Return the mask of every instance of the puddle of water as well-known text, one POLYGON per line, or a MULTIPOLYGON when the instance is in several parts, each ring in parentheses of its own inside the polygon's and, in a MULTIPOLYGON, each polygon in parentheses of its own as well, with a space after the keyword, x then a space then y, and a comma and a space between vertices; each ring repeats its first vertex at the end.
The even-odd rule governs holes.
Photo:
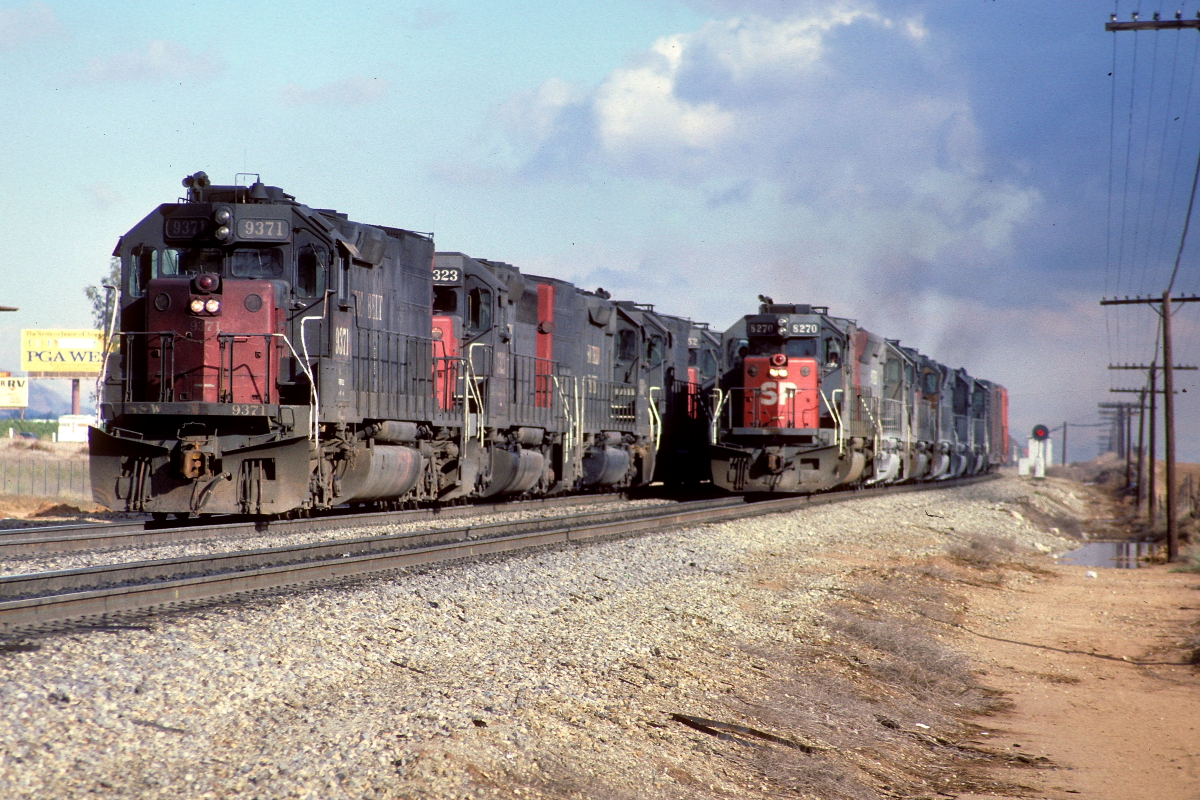
POLYGON ((1129 569, 1138 567, 1140 557, 1152 554, 1155 545, 1148 542, 1124 541, 1095 541, 1068 553, 1058 559, 1058 563, 1083 566, 1129 569))

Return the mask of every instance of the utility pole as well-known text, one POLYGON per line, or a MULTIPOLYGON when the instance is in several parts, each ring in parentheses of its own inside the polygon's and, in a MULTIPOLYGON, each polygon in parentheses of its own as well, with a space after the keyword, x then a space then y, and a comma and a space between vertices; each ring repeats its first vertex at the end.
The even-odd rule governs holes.
POLYGON ((1062 462, 1063 466, 1067 466, 1069 463, 1067 457, 1067 445, 1068 423, 1064 420, 1062 434, 1062 462))
MULTIPOLYGON (((1113 393, 1139 393, 1139 416, 1144 416, 1146 394, 1149 394, 1150 403, 1149 416, 1150 441, 1149 446, 1149 468, 1147 500, 1148 506, 1148 524, 1153 528, 1157 514, 1155 493, 1156 485, 1156 416, 1156 395, 1165 391, 1157 388, 1157 364, 1155 363, 1148 368, 1150 372, 1150 389, 1116 388, 1108 390, 1113 393)), ((1142 425, 1139 421, 1139 466, 1138 491, 1140 505, 1142 478, 1142 425)), ((1110 369, 1143 368, 1136 365, 1123 365, 1121 366, 1110 366, 1110 369)), ((1195 366, 1176 365, 1175 369, 1195 370, 1195 366)), ((1106 406, 1112 407, 1114 404, 1100 404, 1102 409, 1106 406)))
POLYGON ((1173 370, 1170 321, 1171 309, 1170 289, 1163 292, 1162 307, 1164 375, 1164 411, 1166 423, 1165 434, 1167 503, 1166 502, 1168 562, 1175 562, 1178 557, 1178 539, 1176 514, 1175 443, 1173 388, 1173 370))
POLYGON ((1197 13, 1197 20, 1183 20, 1181 12, 1176 10, 1174 20, 1160 20, 1158 12, 1154 13, 1152 20, 1140 21, 1138 12, 1132 12, 1131 22, 1117 22, 1115 13, 1110 15, 1110 22, 1105 25, 1106 31, 1183 29, 1188 28, 1200 29, 1200 12, 1197 13))
MULTIPOLYGON (((1127 296, 1123 299, 1102 300, 1100 305, 1131 304, 1153 304, 1161 301, 1159 312, 1162 320, 1163 342, 1164 399, 1167 486, 1166 491, 1167 538, 1168 562, 1178 558, 1178 536, 1175 503, 1175 452, 1173 382, 1173 368, 1170 337, 1171 293, 1185 245, 1200 177, 1200 161, 1198 161, 1179 247, 1170 279, 1160 301, 1152 297, 1131 299, 1127 296)), ((1158 12, 1154 13, 1152 20, 1140 21, 1137 12, 1133 12, 1131 22, 1117 23, 1115 13, 1110 15, 1110 21, 1106 26, 1107 31, 1180 29, 1189 28, 1200 30, 1200 11, 1194 20, 1183 20, 1181 11, 1176 11, 1173 20, 1161 20, 1158 12)), ((1174 302, 1197 302, 1200 298, 1193 296, 1176 298, 1174 302)), ((1151 441, 1152 453, 1154 438, 1152 434, 1151 441)))
POLYGON ((1146 392, 1144 388, 1140 393, 1139 404, 1139 427, 1137 473, 1137 491, 1135 499, 1135 512, 1140 512, 1144 490, 1144 452, 1143 448, 1145 427, 1145 410, 1146 392))
MULTIPOLYGON (((1178 533, 1175 509, 1175 451, 1173 387, 1173 373, 1176 366, 1172 363, 1170 321, 1172 303, 1200 302, 1200 296, 1172 297, 1169 289, 1164 291, 1161 298, 1147 297, 1102 299, 1100 305, 1159 305, 1155 310, 1161 316, 1163 336, 1164 412, 1165 420, 1167 548, 1168 562, 1178 559, 1178 533)), ((1151 471, 1153 483, 1154 465, 1153 461, 1154 435, 1151 436, 1151 471)), ((1154 389, 1152 386, 1152 416, 1154 408, 1153 401, 1154 389)), ((1151 369, 1152 383, 1154 379, 1153 363, 1151 369)), ((1152 509, 1150 521, 1153 525, 1154 517, 1152 509)))
POLYGON ((1157 422, 1156 418, 1157 402, 1157 365, 1155 360, 1152 364, 1150 371, 1150 406, 1149 429, 1150 440, 1149 445, 1149 473, 1147 501, 1148 505, 1148 524, 1152 533, 1156 522, 1157 504, 1156 486, 1157 480, 1156 446, 1157 436, 1157 422))

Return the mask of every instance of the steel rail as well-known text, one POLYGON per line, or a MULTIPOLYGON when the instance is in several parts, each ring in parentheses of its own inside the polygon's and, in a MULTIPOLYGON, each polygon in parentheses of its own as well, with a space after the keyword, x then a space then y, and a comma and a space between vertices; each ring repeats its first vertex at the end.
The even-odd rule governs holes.
POLYGON ((157 522, 109 523, 86 525, 50 526, 0 530, 0 556, 63 553, 178 543, 269 534, 282 535, 350 526, 369 527, 425 520, 517 511, 532 508, 549 508, 567 505, 590 505, 618 502, 623 496, 610 494, 541 498, 533 500, 451 506, 384 512, 354 512, 344 511, 307 518, 253 520, 239 519, 235 521, 165 525, 157 522))
MULTIPOLYGON (((980 476, 952 481, 862 489, 853 491, 746 502, 697 501, 692 504, 644 509, 637 516, 597 521, 596 514, 535 521, 532 529, 504 534, 498 530, 514 523, 398 535, 392 549, 345 556, 350 543, 379 543, 379 538, 319 543, 320 560, 250 566, 253 559, 280 559, 286 551, 299 558, 297 547, 222 554, 225 572, 179 577, 180 559, 114 566, 123 574, 122 581, 142 580, 146 582, 79 590, 86 578, 96 579, 96 570, 73 570, 4 578, 9 592, 51 591, 56 584, 60 593, 0 601, 0 635, 26 635, 48 626, 162 608, 169 609, 267 590, 282 590, 305 585, 399 570, 434 563, 555 544, 771 514, 891 494, 942 489, 978 482, 994 476, 980 476), (465 532, 492 529, 491 537, 467 539, 465 532), (428 545, 430 538, 443 537, 441 542, 428 545), (158 579, 146 578, 156 570, 158 579), (340 549, 340 557, 329 557, 340 549)), ((194 559, 190 567, 199 568, 200 559, 194 559)))
MULTIPOLYGON (((0 576, 0 599, 12 599, 35 595, 46 595, 139 582, 166 580, 188 576, 236 571, 407 549, 440 542, 490 539, 515 534, 628 521, 654 521, 670 515, 675 506, 651 506, 551 517, 533 518, 395 534, 339 539, 231 552, 215 553, 42 572, 0 576)), ((741 499, 725 497, 682 504, 695 514, 709 508, 746 505, 741 499)))

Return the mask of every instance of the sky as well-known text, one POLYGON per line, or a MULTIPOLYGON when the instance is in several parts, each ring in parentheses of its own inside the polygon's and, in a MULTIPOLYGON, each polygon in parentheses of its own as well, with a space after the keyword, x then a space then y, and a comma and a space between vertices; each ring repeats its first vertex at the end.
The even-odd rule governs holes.
MULTIPOLYGON (((1098 403, 1132 399, 1108 389, 1143 385, 1140 371, 1108 371, 1109 363, 1148 363, 1154 353, 1157 315, 1151 306, 1100 307, 1102 296, 1161 294, 1175 271, 1174 292, 1200 290, 1200 245, 1179 247, 1200 141, 1200 80, 1191 106, 1197 32, 1105 32, 1109 14, 1175 12, 1161 3, 1003 0, 612 0, 605 2, 240 2, 234 6, 163 1, 113 3, 0 1, 0 242, 0 304, 21 307, 0 317, 0 369, 17 370, 19 329, 91 327, 84 286, 101 281, 117 238, 159 204, 181 196, 183 176, 203 169, 219 184, 251 172, 314 207, 337 208, 356 220, 435 233, 437 247, 506 262, 726 328, 768 294, 778 302, 815 303, 946 363, 1009 387, 1013 435, 1024 437, 1034 424, 1096 423, 1098 403)), ((1178 372, 1180 457, 1200 462, 1200 400, 1194 373, 1178 372)), ((1174 316, 1175 362, 1198 362, 1200 308, 1183 303, 1174 316)), ((1070 433, 1071 459, 1095 456, 1095 430, 1070 433)), ((1194 18, 1199 0, 1179 6, 1194 18)))

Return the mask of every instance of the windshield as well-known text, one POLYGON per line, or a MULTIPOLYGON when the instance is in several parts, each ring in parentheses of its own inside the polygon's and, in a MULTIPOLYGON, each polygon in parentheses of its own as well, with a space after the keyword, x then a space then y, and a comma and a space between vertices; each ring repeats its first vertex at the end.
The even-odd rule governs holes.
POLYGON ((284 271, 283 254, 281 248, 244 248, 227 253, 219 249, 203 248, 190 248, 179 250, 169 249, 163 251, 164 266, 163 274, 197 275, 203 273, 227 274, 233 277, 246 278, 282 278, 284 271))
POLYGON ((283 276, 283 259, 281 250, 277 248, 254 248, 236 250, 229 254, 230 268, 230 273, 233 277, 250 278, 274 278, 283 276))
POLYGON ((790 358, 816 357, 818 349, 818 340, 810 338, 802 339, 787 339, 782 342, 774 339, 754 339, 750 341, 748 354, 754 356, 770 355, 782 352, 790 358))

